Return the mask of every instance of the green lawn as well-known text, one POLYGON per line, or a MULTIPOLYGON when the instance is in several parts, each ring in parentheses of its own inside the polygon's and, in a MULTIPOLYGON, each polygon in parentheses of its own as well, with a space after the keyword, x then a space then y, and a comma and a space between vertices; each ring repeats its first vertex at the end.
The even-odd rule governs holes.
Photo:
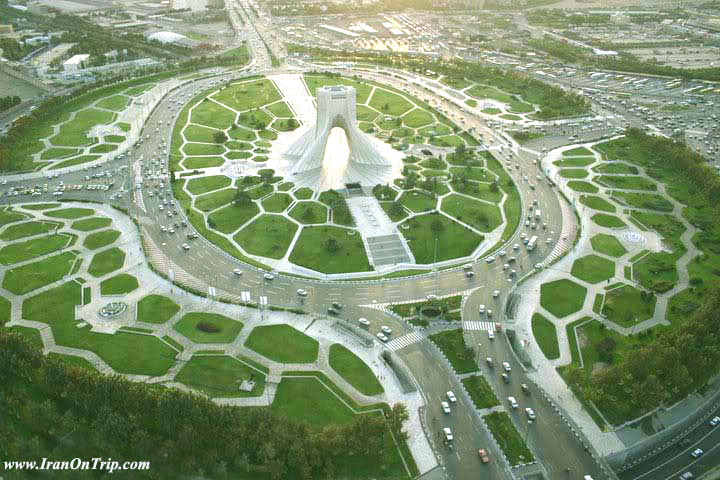
POLYGON ((575 191, 583 193, 589 193, 593 194, 599 192, 599 188, 593 184, 588 182, 582 181, 574 180, 567 183, 568 187, 575 191))
POLYGON ((156 337, 125 332, 109 334, 91 332, 88 326, 80 328, 74 316, 74 306, 81 303, 81 286, 75 282, 70 282, 41 293, 24 301, 23 306, 23 318, 50 324, 58 345, 90 350, 99 355, 118 373, 149 375, 163 375, 174 364, 176 352, 156 337), (53 311, 53 316, 47 313, 53 311))
POLYGON ((136 277, 129 274, 119 274, 101 282, 100 286, 102 295, 120 295, 129 293, 140 287, 136 277))
MULTIPOLYGON (((505 104, 509 107, 510 110, 519 113, 527 113, 533 111, 533 106, 520 100, 516 97, 494 87, 485 85, 475 85, 466 91, 466 93, 476 98, 481 98, 492 99, 505 104)), ((501 112, 496 109, 485 109, 493 111, 484 112, 490 114, 495 114, 501 112)))
POLYGON ((574 261, 571 271, 572 275, 591 284, 595 284, 609 279, 613 277, 615 272, 615 263, 603 257, 591 254, 578 259, 574 261))
POLYGON ((300 201, 290 210, 289 215, 299 222, 304 224, 325 223, 328 217, 328 209, 321 203, 313 201, 300 201))
POLYGON ((68 274, 69 274, 76 260, 76 255, 71 252, 66 252, 18 267, 7 270, 4 276, 2 286, 7 290, 17 295, 21 295, 60 280, 68 274))
POLYGON ((71 228, 80 231, 90 231, 108 227, 112 224, 112 219, 100 217, 96 217, 92 218, 81 220, 76 221, 72 223, 71 228))
POLYGON ((233 238, 245 251, 251 254, 270 258, 279 259, 284 256, 298 228, 298 226, 284 217, 279 215, 263 214, 254 220, 237 233, 233 238))
POLYGON ((76 112, 75 118, 61 126, 58 134, 50 138, 51 143, 57 146, 81 146, 88 145, 90 142, 88 135, 91 128, 97 125, 110 124, 115 117, 114 113, 109 112, 92 108, 88 108, 76 112))
POLYGON ((225 146, 217 144, 195 143, 187 143, 183 145, 182 150, 186 156, 195 156, 222 155, 225 151, 225 146))
POLYGON ((604 234, 597 234, 591 238, 591 243, 594 250, 609 256, 616 257, 620 257, 628 252, 615 236, 604 234))
POLYGON ((420 191, 412 190, 414 191, 409 191, 402 194, 399 200, 401 204, 405 206, 415 213, 419 213, 433 210, 437 207, 438 199, 430 195, 420 191))
POLYGON ((360 235, 354 230, 333 226, 312 226, 304 227, 290 256, 290 262, 324 273, 340 273, 372 270, 360 235))
POLYGON ((560 170, 560 176, 564 178, 579 179, 585 178, 589 175, 588 171, 584 169, 574 168, 566 168, 560 170))
POLYGON ((582 308, 585 298, 587 292, 586 288, 571 281, 566 279, 562 279, 555 281, 542 284, 540 302, 542 307, 559 318, 567 316, 578 311, 582 308))
POLYGON ((614 188, 635 190, 656 191, 657 187, 656 183, 644 177, 622 174, 624 175, 602 175, 595 178, 594 180, 601 184, 614 188))
POLYGON ((54 234, 23 241, 17 242, 6 245, 0 249, 0 264, 7 265, 22 262, 44 255, 51 253, 66 247, 73 238, 66 234, 54 234))
POLYGON ((230 186, 232 182, 230 178, 222 175, 215 175, 213 176, 207 176, 199 178, 194 178, 187 181, 186 190, 195 195, 198 195, 230 186))
POLYGON ((181 368, 174 380, 204 393, 212 398, 219 397, 254 397, 262 394, 265 387, 265 376, 260 372, 246 365, 234 357, 222 355, 195 355, 181 368), (243 391, 239 388, 241 383, 251 379, 256 383, 251 391, 243 391))
POLYGON ((673 288, 678 280, 678 274, 676 266, 676 257, 677 255, 665 252, 660 252, 649 254, 633 265, 634 279, 646 288, 656 292, 663 293, 673 288))
POLYGON ((85 208, 67 208, 65 209, 52 210, 44 213, 46 216, 56 218, 75 219, 96 214, 94 210, 85 208))
MULTIPOLYGON (((0 234, 0 239, 7 241, 12 241, 27 237, 46 233, 55 229, 59 225, 49 222, 31 221, 18 224, 10 225, 0 234)), ((61 223, 58 227, 62 227, 61 223)))
POLYGON ((626 204, 631 207, 654 210, 665 212, 671 212, 673 209, 673 205, 662 195, 643 193, 631 192, 611 191, 611 195, 616 198, 620 198, 626 204))
POLYGON ((625 222, 619 218, 615 216, 606 214, 596 214, 590 218, 594 221, 597 225, 609 228, 622 228, 626 226, 625 222))
POLYGON ((579 202, 593 209, 606 212, 615 213, 616 207, 612 204, 603 198, 598 196, 590 195, 582 195, 579 202))
POLYGON ((218 130, 202 126, 194 125, 187 125, 183 131, 184 136, 188 142, 211 143, 215 143, 214 136, 218 130))
POLYGON ((369 367, 358 357, 352 352, 344 346, 340 344, 332 344, 329 350, 329 361, 330 367, 362 394, 371 396, 381 394, 384 390, 377 378, 369 367))
POLYGON ((237 205, 233 203, 222 208, 214 212, 208 216, 208 226, 223 233, 232 233, 259 213, 259 209, 255 203, 245 206, 237 205))
POLYGON ((275 193, 262 201, 263 208, 266 212, 275 213, 280 213, 284 211, 292 202, 292 198, 289 194, 281 193, 275 193))
POLYGON ((152 294, 144 297, 137 303, 137 321, 149 323, 164 323, 171 318, 180 310, 180 306, 171 299, 167 297, 159 295, 152 294))
POLYGON ((477 363, 476 365, 474 351, 466 344, 462 333, 462 329, 444 331, 430 335, 429 338, 440 348, 447 358, 455 371, 459 374, 474 372, 478 370, 477 363))
POLYGON ((610 320, 624 327, 632 327, 636 322, 640 322, 652 318, 654 313, 656 303, 656 299, 655 295, 649 292, 644 292, 630 285, 626 285, 612 290, 606 293, 605 300, 602 310, 603 315, 610 320))
POLYGON ((536 342, 547 359, 551 360, 559 358, 560 354, 556 328, 552 322, 540 314, 534 313, 532 317, 532 331, 536 342))
POLYGON ((115 95, 108 97, 101 100, 96 104, 97 107, 115 111, 120 111, 124 110, 127 106, 130 99, 124 95, 115 95))
MULTIPOLYGON (((28 210, 45 210, 59 207, 62 204, 56 203, 35 203, 33 204, 28 204, 22 205, 22 208, 28 210)), ((0 217, 2 214, 2 210, 0 210, 0 217)), ((0 224, 2 224, 1 220, 0 224)))
POLYGON ((100 277, 123 267, 125 260, 125 252, 119 248, 115 247, 100 252, 94 255, 89 267, 88 268, 88 273, 95 277, 100 277))
POLYGON ((414 108, 414 109, 405 114, 402 118, 403 123, 408 127, 413 128, 419 128, 434 122, 434 118, 430 113, 425 110, 418 108, 414 108))
POLYGON ((628 165, 624 163, 618 162, 605 162, 600 165, 593 167, 593 171, 598 173, 609 174, 636 175, 639 171, 636 167, 628 165))
POLYGON ((438 213, 429 213, 412 218, 402 223, 400 231, 404 236, 408 243, 417 263, 422 264, 432 263, 435 258, 439 261, 468 256, 474 251, 484 238, 479 235, 438 213), (435 246, 437 242, 437 257, 435 257, 435 246), (409 228, 405 229, 406 224, 409 228))
POLYGON ((409 111, 414 106, 410 102, 398 94, 380 88, 376 88, 371 97, 368 103, 368 105, 385 115, 399 116, 409 111))
POLYGON ((96 232, 88 235, 85 240, 83 244, 86 248, 93 250, 104 247, 113 243, 119 238, 121 232, 114 230, 103 230, 105 231, 96 232))
POLYGON ((243 326, 242 322, 219 314, 200 312, 186 313, 173 327, 178 332, 194 342, 199 343, 229 343, 235 340, 243 326))
MULTIPOLYGON (((21 213, 12 211, 7 209, 0 209, 0 227, 10 223, 16 222, 23 219, 27 218, 27 216, 21 213)), ((27 206, 24 208, 28 208, 27 206)))
POLYGON ((319 346, 318 342, 314 339, 288 325, 270 325, 268 326, 259 326, 254 328, 246 341, 245 346, 274 361, 281 363, 311 363, 317 359, 319 346))
POLYGON ((277 117, 282 118, 292 118, 293 115, 288 106, 284 101, 280 101, 266 107, 268 111, 277 117))
POLYGON ((0 327, 6 323, 10 320, 11 312, 11 305, 10 301, 0 295, 0 327))
POLYGON ((211 211, 228 204, 232 202, 236 195, 237 190, 233 188, 227 188, 195 197, 193 206, 198 210, 205 212, 211 211))
POLYGON ((515 428, 508 414, 504 412, 495 412, 483 417, 490 431, 493 435, 511 465, 516 465, 532 462, 534 458, 520 434, 515 428))
POLYGON ((577 147, 563 152, 562 155, 565 156, 592 156, 594 155, 592 151, 584 147, 577 147))
POLYGON ((499 405, 498 399, 485 378, 480 375, 473 375, 462 379, 462 383, 467 391, 476 408, 479 409, 490 408, 499 405))
POLYGON ((329 390, 322 386, 316 378, 304 378, 284 377, 278 387, 274 400, 270 409, 277 414, 302 421, 314 428, 320 429, 330 424, 339 425, 348 424, 354 420, 355 414, 349 409, 336 397, 329 390))
POLYGON ((213 94, 214 99, 238 111, 243 111, 252 109, 281 100, 281 96, 270 81, 265 78, 260 80, 256 80, 234 83, 217 93, 213 94))
MULTIPOLYGON (((190 116, 190 121, 197 124, 220 129, 227 129, 235 120, 236 116, 234 112, 216 103, 209 100, 203 100, 194 107, 190 116)), ((177 121, 176 129, 180 129, 184 127, 184 122, 177 121)))
POLYGON ((502 218, 500 210, 498 207, 474 200, 472 200, 457 194, 452 194, 443 198, 441 206, 442 211, 462 222, 482 232, 490 232, 502 224, 502 218))
POLYGON ((595 157, 562 157, 562 158, 553 162, 553 164, 562 167, 584 167, 589 165, 595 162, 595 157))
POLYGON ((219 156, 198 156, 194 157, 186 157, 182 162, 182 164, 185 168, 190 170, 197 169, 216 167, 223 165, 225 163, 225 159, 219 156))

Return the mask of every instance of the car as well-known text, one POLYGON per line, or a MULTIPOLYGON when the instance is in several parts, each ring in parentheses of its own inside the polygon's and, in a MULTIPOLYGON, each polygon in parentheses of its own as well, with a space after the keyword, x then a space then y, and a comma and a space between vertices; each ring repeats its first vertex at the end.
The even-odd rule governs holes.
POLYGON ((487 310, 487 315, 488 317, 492 317, 493 313, 494 312, 490 309, 487 310))
POLYGON ((164 226, 161 226, 160 228, 162 232, 166 232, 167 230, 168 229, 164 226))
POLYGON ((495 335, 494 331, 490 330, 488 330, 488 339, 490 340, 494 340, 495 336, 495 335))
POLYGON ((505 256, 507 252, 504 250, 500 250, 502 251, 498 251, 500 252, 498 253, 500 257, 504 257, 505 256))
POLYGON ((239 276, 241 276, 243 273, 243 271, 237 268, 233 270, 233 274, 239 276))
POLYGON ((511 396, 507 398, 507 399, 512 409, 517 409, 519 405, 515 397, 511 396))
POLYGON ((715 427, 719 425, 720 423, 720 416, 716 416, 710 420, 709 423, 710 426, 715 427))
POLYGON ((486 357, 486 363, 490 369, 494 367, 494 363, 492 358, 490 357, 486 357))
POLYGON ((444 427, 443 430, 444 435, 447 442, 448 441, 449 442, 453 440, 453 437, 451 429, 448 427, 444 427))
POLYGON ((511 367, 509 363, 510 362, 505 361, 503 363, 502 361, 502 366, 504 370, 504 371, 509 372, 511 371, 511 367))
POLYGON ((276 277, 271 273, 265 273, 263 276, 264 279, 268 281, 270 281, 274 279, 276 277))
POLYGON ((523 383, 522 382, 521 387, 522 391, 527 394, 531 393, 530 392, 529 386, 527 384, 523 383))
POLYGON ((370 322, 365 318, 362 317, 358 319, 358 323, 362 326, 367 328, 368 326, 369 328, 370 322))
POLYGON ((691 452, 691 456, 694 458, 698 458, 702 456, 704 453, 704 451, 702 449, 698 448, 691 452))
POLYGON ((382 327, 381 325, 381 330, 384 334, 389 336, 390 335, 392 334, 392 330, 390 327, 383 325, 382 327))
POLYGON ((456 397, 452 391, 447 391, 446 394, 448 398, 451 403, 455 403, 457 401, 456 397))
POLYGON ((490 460, 488 454, 486 450, 481 448, 481 449, 478 450, 478 454, 483 464, 484 463, 489 463, 490 460))
POLYGON ((331 307, 327 309, 328 314, 335 316, 337 316, 339 313, 339 311, 331 307))
POLYGON ((493 298, 497 298, 500 294, 500 291, 498 290, 494 290, 492 296, 493 294, 493 298))
POLYGON ((451 413, 451 409, 448 402, 444 401, 441 402, 441 407, 443 411, 445 414, 449 414, 451 413))
POLYGON ((526 413, 528 418, 530 421, 534 421, 536 419, 536 415, 533 409, 529 407, 526 407, 525 410, 526 413))
POLYGON ((695 477, 693 475, 690 471, 686 471, 688 472, 685 472, 678 477, 679 479, 680 480, 689 480, 695 477))
POLYGON ((173 234, 175 233, 175 230, 173 228, 169 228, 168 231, 168 233, 173 234))
POLYGON ((465 277, 470 278, 474 277, 475 273, 472 271, 466 271, 465 273, 465 277))
POLYGON ((183 245, 182 243, 182 248, 186 251, 188 251, 190 249, 190 245, 186 243, 184 243, 183 245))
POLYGON ((299 289, 297 289, 296 294, 302 297, 306 297, 308 295, 307 291, 301 288, 299 289))
POLYGON ((504 374, 501 374, 501 379, 502 379, 504 383, 510 383, 510 377, 506 373, 502 373, 504 374))
POLYGON ((163 206, 164 205, 159 205, 158 208, 160 208, 158 209, 162 211, 164 209, 163 206))
POLYGON ((335 301, 331 303, 332 307, 339 310, 343 308, 343 305, 338 302, 335 301))
POLYGON ((494 262, 495 258, 492 256, 488 257, 487 256, 486 262, 489 263, 490 263, 494 262))
POLYGON ((520 245, 516 243, 516 244, 513 245, 513 250, 519 250, 520 246, 520 245))
MULTIPOLYGON (((387 336, 381 332, 380 332, 375 336, 383 342, 387 342, 389 340, 387 336)), ((328 309, 329 314, 331 310, 335 312, 334 314, 336 315, 337 313, 336 311, 332 309, 328 309)))
POLYGON ((472 270, 473 266, 471 263, 467 263, 463 265, 463 269, 467 271, 470 270, 472 270))
POLYGON ((508 263, 504 263, 506 264, 503 264, 502 268, 503 270, 507 270, 510 266, 508 263))
POLYGON ((543 267, 541 263, 536 263, 534 266, 535 269, 537 270, 541 270, 543 267))

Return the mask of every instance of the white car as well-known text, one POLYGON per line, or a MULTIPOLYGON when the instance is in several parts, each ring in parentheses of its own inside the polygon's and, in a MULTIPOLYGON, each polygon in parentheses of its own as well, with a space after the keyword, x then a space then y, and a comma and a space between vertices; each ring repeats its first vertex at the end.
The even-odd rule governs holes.
POLYGON ((526 406, 525 411, 530 421, 534 421, 536 419, 536 415, 533 409, 529 407, 527 407, 526 406))
POLYGON ((388 337, 381 332, 380 332, 376 335, 378 339, 379 339, 383 342, 387 342, 388 341, 388 337))
POLYGON ((381 325, 381 330, 384 334, 389 335, 393 334, 392 333, 392 331, 390 327, 383 325, 382 327, 381 325))
POLYGON ((191 248, 190 247, 189 244, 185 243, 183 245, 182 243, 182 248, 187 251, 191 248))
POLYGON ((515 397, 510 396, 510 397, 507 398, 510 405, 512 409, 517 409, 519 405, 515 397))
POLYGON ((172 228, 171 227, 168 231, 168 233, 173 234, 175 233, 175 230, 172 228))
POLYGON ((720 425, 720 416, 716 416, 710 420, 709 423, 710 426, 715 427, 719 425, 720 425))
POLYGON ((449 442, 453 440, 453 436, 450 428, 446 427, 444 427, 443 430, 443 432, 447 441, 449 442))
POLYGON ((269 273, 265 273, 263 276, 265 280, 271 281, 276 277, 273 274, 269 273))
POLYGON ((243 271, 237 268, 233 270, 233 274, 236 275, 241 276, 243 273, 243 271))
POLYGON ((453 392, 451 391, 447 391, 446 394, 448 398, 451 403, 455 403, 456 402, 456 398, 453 392))
POLYGON ((704 454, 704 452, 702 449, 698 448, 691 453, 691 456, 694 458, 698 458, 704 454))
POLYGON ((162 232, 166 232, 167 230, 168 229, 164 226, 161 226, 160 228, 162 232))
POLYGON ((451 409, 448 402, 444 401, 441 402, 441 407, 443 411, 445 414, 449 414, 451 413, 451 409))
POLYGON ((513 250, 519 250, 520 246, 520 245, 516 243, 516 244, 513 245, 513 250))
POLYGON ((483 304, 482 303, 479 307, 479 312, 480 314, 484 314, 486 309, 486 306, 483 304))
POLYGON ((500 250, 502 251, 498 251, 500 252, 498 253, 500 257, 504 257, 506 255, 506 251, 504 250, 500 250))
POLYGON ((367 327, 370 325, 370 322, 365 318, 362 317, 358 319, 358 323, 362 326, 367 327))
POLYGON ((492 256, 488 257, 487 256, 486 262, 489 263, 490 263, 494 262, 495 258, 492 256))
POLYGON ((297 289, 296 294, 302 297, 306 297, 308 295, 307 291, 301 288, 299 289, 297 289))
POLYGON ((493 293, 493 297, 496 298, 500 295, 500 291, 498 290, 494 290, 493 293))
POLYGON ((493 330, 488 330, 488 339, 493 340, 494 340, 495 336, 495 334, 493 330))
POLYGON ((511 371, 511 367, 509 363, 510 362, 504 361, 506 362, 502 362, 502 366, 503 368, 506 372, 510 372, 511 371))

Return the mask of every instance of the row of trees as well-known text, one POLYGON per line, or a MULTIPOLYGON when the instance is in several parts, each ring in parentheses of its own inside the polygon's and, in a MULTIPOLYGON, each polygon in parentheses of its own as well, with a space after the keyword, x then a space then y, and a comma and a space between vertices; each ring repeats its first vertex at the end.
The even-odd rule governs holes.
POLYGON ((0 98, 0 112, 8 109, 21 103, 21 98, 18 96, 4 96, 0 98))
MULTIPOLYGON (((38 461, 44 457, 62 459, 103 457, 119 461, 148 460, 152 468, 148 471, 114 472, 113 477, 139 479, 176 479, 186 475, 207 476, 218 479, 227 478, 230 473, 257 472, 274 479, 299 478, 335 478, 350 454, 382 465, 391 431, 403 441, 406 437, 402 429, 407 417, 407 409, 398 403, 383 416, 371 414, 361 415, 349 425, 331 425, 319 430, 275 414, 266 408, 240 408, 219 406, 201 397, 170 389, 130 382, 116 376, 105 376, 93 371, 69 366, 58 360, 45 357, 20 336, 0 331, 0 415, 3 420, 0 430, 0 454, 4 459, 38 461)), ((99 478, 97 471, 56 471, 53 478, 84 479, 99 478)), ((30 474, 18 472, 13 478, 31 478, 30 474)))

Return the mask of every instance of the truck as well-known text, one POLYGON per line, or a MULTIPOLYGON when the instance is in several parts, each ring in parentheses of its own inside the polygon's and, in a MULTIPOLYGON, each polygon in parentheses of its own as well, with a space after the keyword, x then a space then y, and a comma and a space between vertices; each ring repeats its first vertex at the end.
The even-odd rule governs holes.
POLYGON ((537 240, 538 237, 536 236, 532 236, 529 241, 527 245, 527 250, 530 251, 534 250, 537 240))

